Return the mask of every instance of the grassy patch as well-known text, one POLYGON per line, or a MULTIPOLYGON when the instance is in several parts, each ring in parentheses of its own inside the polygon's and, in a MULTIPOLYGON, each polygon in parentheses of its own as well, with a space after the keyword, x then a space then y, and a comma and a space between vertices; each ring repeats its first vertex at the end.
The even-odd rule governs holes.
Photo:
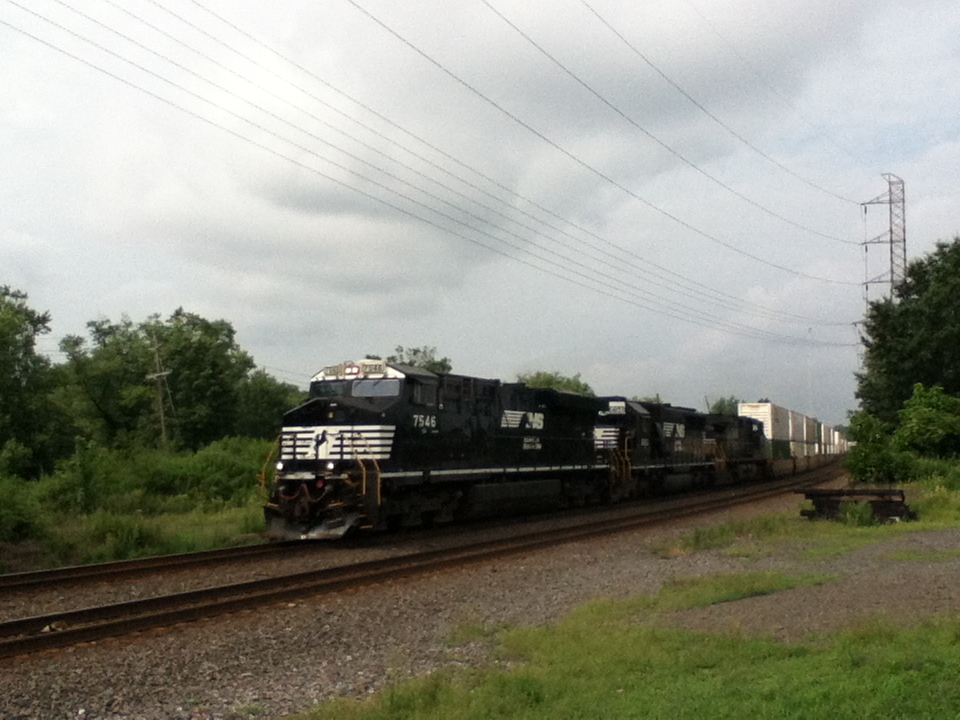
POLYGON ((264 522, 261 508, 258 503, 252 501, 243 507, 230 507, 208 512, 197 510, 181 513, 150 516, 137 513, 117 513, 100 510, 90 514, 62 518, 43 541, 53 564, 80 564, 205 550, 261 541, 256 534, 262 531, 264 522))
POLYGON ((815 576, 795 578, 776 574, 754 574, 743 576, 719 576, 675 583, 655 597, 587 603, 554 626, 513 630, 502 635, 501 656, 524 663, 511 670, 443 672, 392 688, 364 702, 338 700, 297 716, 300 720, 349 720, 523 718, 528 720, 562 718, 832 718, 953 717, 960 702, 960 688, 954 680, 960 663, 960 620, 944 620, 905 631, 876 622, 810 645, 792 644, 663 628, 654 621, 659 613, 683 607, 712 604, 824 580, 815 576))
POLYGON ((676 579, 665 585, 663 589, 654 599, 653 609, 663 612, 699 607, 734 601, 746 598, 772 594, 781 591, 803 586, 819 585, 834 580, 835 576, 821 573, 810 573, 798 575, 789 575, 773 572, 761 573, 724 574, 702 577, 676 579))
POLYGON ((705 550, 721 550, 729 555, 740 557, 757 557, 784 550, 784 545, 794 545, 803 556, 813 559, 846 554, 870 544, 890 539, 905 533, 960 526, 960 465, 931 462, 927 464, 936 471, 922 481, 904 487, 907 502, 919 515, 919 521, 888 524, 879 524, 874 520, 867 503, 845 503, 840 521, 809 520, 800 516, 799 512, 773 515, 697 528, 670 545, 654 549, 661 557, 670 558, 705 550))
POLYGON ((813 559, 843 555, 871 544, 884 541, 906 533, 956 525, 960 518, 960 493, 944 490, 934 490, 932 499, 923 500, 919 496, 914 505, 925 508, 924 502, 940 509, 933 521, 921 515, 922 521, 890 524, 878 524, 874 522, 867 506, 862 503, 845 504, 843 517, 840 521, 810 520, 795 514, 780 514, 697 528, 670 545, 655 548, 655 552, 665 558, 673 558, 704 550, 721 550, 727 555, 746 558, 766 556, 793 547, 800 556, 813 559))
POLYGON ((884 556, 885 560, 896 562, 924 562, 928 563, 937 562, 950 562, 960 559, 960 550, 923 551, 921 550, 903 550, 890 553, 884 556))
POLYGON ((471 643, 489 642, 508 628, 505 624, 491 624, 478 621, 466 620, 456 624, 449 633, 447 640, 451 645, 463 645, 471 643))
POLYGON ((654 548, 659 555, 666 558, 676 557, 703 550, 730 549, 735 547, 738 554, 752 554, 751 546, 760 541, 772 541, 792 538, 797 531, 798 519, 784 513, 746 520, 739 520, 717 525, 699 527, 670 545, 654 548))
POLYGON ((908 501, 912 508, 918 512, 921 522, 927 527, 949 527, 956 526, 960 520, 960 492, 952 488, 953 482, 952 477, 935 476, 908 489, 908 501))

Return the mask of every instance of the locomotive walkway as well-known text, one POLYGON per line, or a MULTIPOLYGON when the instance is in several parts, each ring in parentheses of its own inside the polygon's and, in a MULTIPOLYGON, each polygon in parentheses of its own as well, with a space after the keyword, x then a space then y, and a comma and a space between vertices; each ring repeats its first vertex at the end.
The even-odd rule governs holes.
POLYGON ((843 474, 838 464, 798 476, 764 484, 732 487, 701 495, 681 498, 654 508, 638 504, 638 512, 598 524, 594 521, 501 539, 371 561, 108 605, 14 620, 0 624, 0 659, 114 637, 154 628, 164 627, 308 596, 316 596, 483 562, 567 543, 648 527, 699 514, 732 507, 830 482, 843 474))

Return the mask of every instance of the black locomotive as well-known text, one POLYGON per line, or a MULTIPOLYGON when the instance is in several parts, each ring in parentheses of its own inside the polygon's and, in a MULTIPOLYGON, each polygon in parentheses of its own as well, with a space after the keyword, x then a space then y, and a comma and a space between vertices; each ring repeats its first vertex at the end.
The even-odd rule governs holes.
POLYGON ((700 414, 694 410, 615 397, 591 398, 563 392, 453 374, 438 375, 416 367, 371 360, 328 366, 312 380, 309 401, 285 414, 275 481, 265 512, 271 532, 298 538, 339 537, 354 529, 390 529, 443 522, 476 515, 513 513, 593 502, 614 502, 674 485, 708 485, 723 477, 738 479, 761 476, 766 465, 762 423, 745 417, 700 414))

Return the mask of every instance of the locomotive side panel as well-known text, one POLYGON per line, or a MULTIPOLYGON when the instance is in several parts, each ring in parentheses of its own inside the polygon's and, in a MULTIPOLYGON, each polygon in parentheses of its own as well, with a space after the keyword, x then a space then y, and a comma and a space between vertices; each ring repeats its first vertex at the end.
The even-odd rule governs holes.
POLYGON ((789 456, 791 442, 809 453, 845 450, 842 436, 817 422, 768 403, 741 404, 741 416, 701 413, 689 408, 610 397, 598 399, 524 385, 450 374, 438 375, 419 368, 375 360, 326 367, 312 379, 309 401, 285 414, 276 479, 266 513, 270 526, 287 537, 338 537, 354 529, 384 529, 452 520, 460 517, 530 511, 558 505, 616 501, 648 492, 711 484, 719 478, 741 480, 766 477, 771 466, 779 473, 796 471, 820 458, 789 456))

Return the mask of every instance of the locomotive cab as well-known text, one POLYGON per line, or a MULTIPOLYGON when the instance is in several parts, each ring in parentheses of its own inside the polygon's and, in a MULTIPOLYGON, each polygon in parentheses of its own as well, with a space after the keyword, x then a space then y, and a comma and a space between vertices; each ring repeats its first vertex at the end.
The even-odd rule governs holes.
POLYGON ((290 535, 291 527, 302 537, 338 537, 357 524, 363 512, 362 506, 347 501, 348 496, 366 494, 368 482, 374 482, 379 473, 378 463, 389 458, 396 428, 390 417, 409 389, 405 374, 381 361, 362 361, 326 367, 311 380, 309 400, 284 416, 273 496, 265 509, 269 527, 290 535))

